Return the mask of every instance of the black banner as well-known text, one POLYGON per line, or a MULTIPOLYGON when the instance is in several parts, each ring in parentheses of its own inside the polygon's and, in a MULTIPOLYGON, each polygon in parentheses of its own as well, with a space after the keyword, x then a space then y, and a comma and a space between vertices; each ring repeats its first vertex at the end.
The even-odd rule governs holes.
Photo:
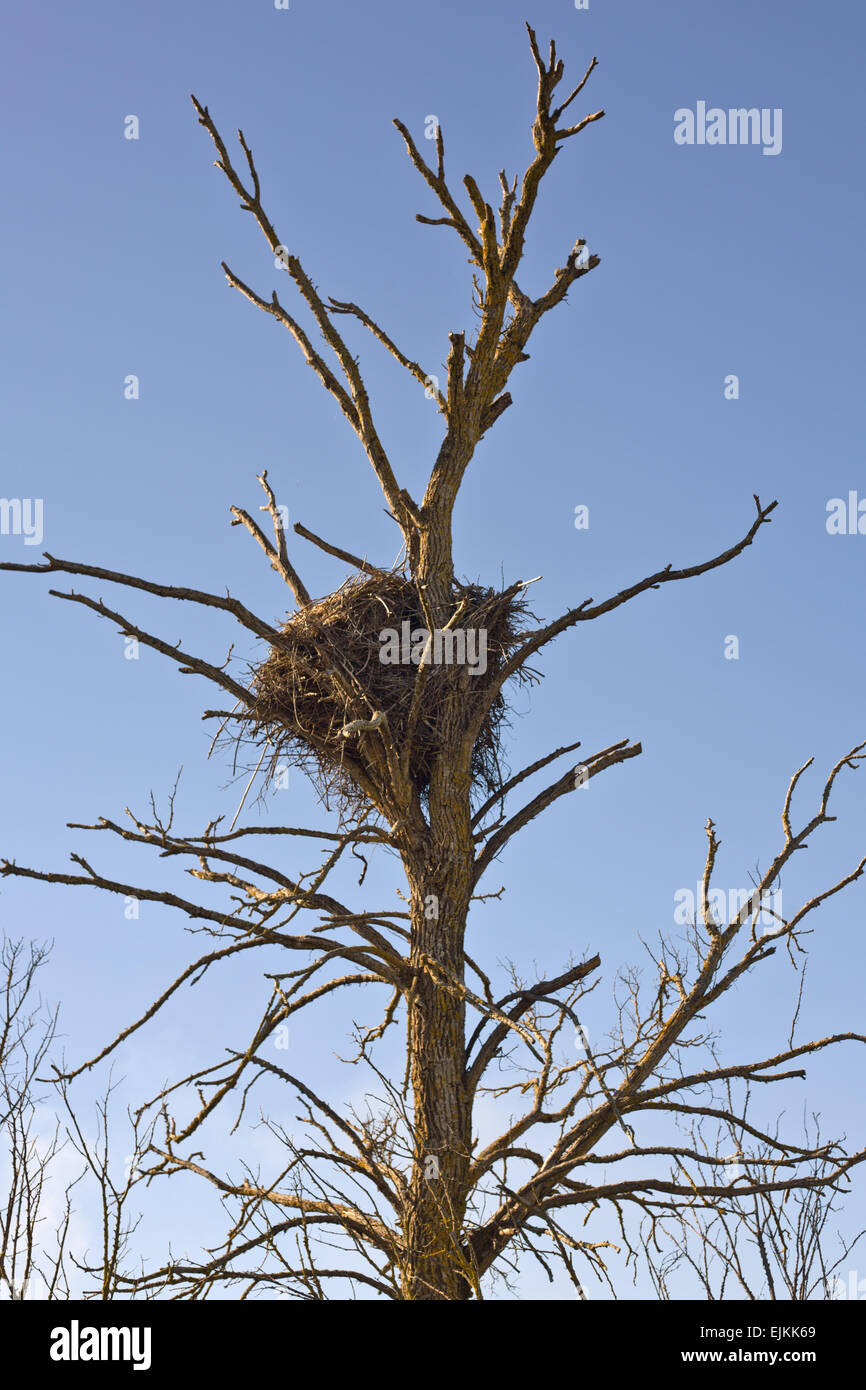
MULTIPOLYGON (((240 1365, 245 1374, 268 1373, 297 1359, 299 1336, 327 1334, 327 1378, 339 1371, 342 1356, 353 1375, 363 1370, 358 1357, 374 1354, 378 1317, 370 1301, 333 1303, 328 1313, 291 1300, 255 1302, 23 1302, 0 1304, 0 1332, 6 1365, 12 1360, 51 1382, 110 1377, 159 1378, 163 1384, 177 1384, 181 1376, 210 1372, 221 1376, 240 1365)), ((716 1365, 731 1371, 740 1366, 786 1371, 798 1366, 822 1377, 856 1361, 863 1332, 862 1310, 857 1300, 807 1303, 586 1301, 491 1301, 472 1317, 480 1340, 474 1346, 488 1373, 495 1372, 498 1357, 509 1366, 525 1335, 534 1338, 551 1370, 572 1359, 581 1376, 594 1367, 664 1376, 677 1367, 689 1379, 716 1365), (500 1333, 499 1317, 509 1320, 500 1333)), ((388 1315, 387 1336, 413 1340, 452 1334, 451 1317, 440 1308, 435 1322, 396 1324, 388 1315)), ((467 1306, 463 1304, 459 1336, 468 1334, 467 1306)))

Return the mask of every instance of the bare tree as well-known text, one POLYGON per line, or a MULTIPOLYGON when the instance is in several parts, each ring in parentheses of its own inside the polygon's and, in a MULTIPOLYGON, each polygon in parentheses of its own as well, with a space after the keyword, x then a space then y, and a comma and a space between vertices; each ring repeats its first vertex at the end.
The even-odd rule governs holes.
POLYGON ((64 1259, 71 1210, 69 1189, 64 1192, 62 1217, 50 1241, 39 1229, 45 1220, 46 1184, 51 1166, 63 1143, 57 1125, 48 1137, 38 1135, 37 1116, 36 1075, 54 1039, 57 1011, 48 1009, 35 996, 35 979, 48 949, 4 938, 0 949, 2 1028, 0 1035, 0 1130, 4 1143, 0 1215, 0 1291, 5 1299, 22 1300, 38 1279, 48 1291, 66 1287, 64 1259))
POLYGON ((66 1124, 52 1107, 51 1094, 38 1072, 49 1069, 58 1015, 36 995, 37 978, 51 948, 4 937, 0 946, 0 1135, 4 1149, 0 1171, 0 1296, 10 1299, 64 1300, 74 1296, 110 1298, 117 1292, 122 1278, 130 1273, 123 1265, 137 1221, 128 1218, 128 1200, 135 1184, 143 1179, 141 1163, 152 1137, 152 1126, 133 1116, 129 1155, 122 1179, 114 1180, 109 1154, 109 1113, 112 1083, 97 1105, 97 1138, 89 1140, 69 1101, 67 1082, 57 1085, 66 1124), (93 1180, 103 1244, 98 1259, 89 1261, 85 1251, 75 1252, 72 1236, 74 1215, 73 1196, 82 1196, 81 1182, 88 1177, 93 1180), (60 1166, 63 1154, 84 1160, 76 1176, 65 1180, 60 1166), (72 1267, 97 1282, 89 1285, 75 1279, 72 1267))
POLYGON ((160 1268, 128 1282, 130 1292, 150 1293, 170 1274, 195 1298, 222 1284, 317 1299, 345 1285, 404 1300, 479 1299, 493 1274, 508 1276, 523 1253, 565 1269, 582 1295, 587 1271, 606 1279, 608 1240, 579 1236, 592 1212, 611 1212, 629 1245, 629 1219, 729 1201, 727 1158, 712 1143, 640 1142, 639 1125, 702 1119, 756 1146, 736 1191, 742 1200, 833 1188, 866 1154, 835 1144, 800 1145, 748 1121, 731 1083, 779 1082, 802 1075, 806 1056, 841 1042, 866 1042, 854 1032, 780 1048, 775 1056, 722 1067, 706 1054, 705 1014, 747 972, 761 967, 780 945, 794 952, 806 917, 863 873, 864 864, 765 929, 765 903, 790 860, 830 820, 829 799, 839 772, 860 765, 863 743, 840 758, 825 781, 816 811, 793 829, 792 797, 807 764, 795 774, 784 801, 781 840, 753 894, 727 924, 713 916, 711 887, 718 842, 711 821, 700 911, 682 943, 661 943, 657 979, 647 993, 634 971, 620 978, 617 1019, 608 1042, 573 1053, 571 1035, 583 1036, 579 1012, 600 957, 570 963, 558 977, 497 987, 465 950, 466 919, 486 871, 519 831, 585 782, 641 754, 641 745, 622 738, 590 754, 515 807, 524 783, 581 746, 568 743, 509 776, 499 757, 508 690, 539 677, 531 664, 556 638, 670 583, 696 578, 738 559, 770 521, 776 504, 759 501, 742 536, 716 556, 676 567, 670 562, 599 601, 587 597, 551 621, 532 625, 523 579, 495 589, 462 582, 454 572, 451 516, 476 447, 512 405, 508 384, 537 326, 600 261, 578 237, 545 292, 533 298, 518 281, 527 233, 544 176, 565 146, 604 115, 600 109, 575 120, 572 111, 597 63, 556 103, 565 68, 552 42, 545 56, 528 28, 538 85, 531 160, 520 180, 501 171, 496 211, 470 174, 457 192, 446 176, 443 130, 436 128, 434 164, 427 164, 406 125, 394 122, 437 208, 417 220, 457 235, 471 266, 476 332, 451 332, 444 387, 357 304, 325 296, 266 214, 258 169, 242 131, 237 165, 206 106, 192 99, 221 171, 299 295, 309 330, 274 292, 258 292, 223 264, 229 284, 285 328, 359 440, 402 538, 398 562, 379 565, 296 524, 293 531, 354 571, 337 592, 314 601, 291 558, 283 515, 265 470, 260 477, 274 538, 244 509, 232 507, 233 524, 248 529, 294 597, 294 610, 279 629, 236 599, 45 555, 45 563, 1 568, 82 577, 225 612, 264 646, 251 672, 232 654, 219 666, 144 629, 98 597, 51 589, 217 687, 226 707, 207 710, 220 742, 233 737, 265 777, 290 760, 305 769, 337 818, 334 829, 209 823, 199 835, 176 830, 174 795, 167 812, 73 827, 109 834, 188 864, 191 877, 226 890, 223 905, 106 877, 78 852, 68 873, 2 862, 2 874, 126 895, 173 907, 213 937, 213 944, 95 1058, 64 1074, 67 1082, 111 1053, 185 984, 249 949, 278 954, 263 1012, 246 1044, 165 1088, 151 1103, 165 1118, 150 1174, 194 1173, 213 1186, 233 1212, 230 1230, 209 1261, 160 1268), (357 1035, 358 1055, 376 1078, 367 1114, 339 1109, 265 1053, 288 1019, 333 993, 354 986, 384 990, 382 1019, 357 1035), (359 363, 339 325, 349 318, 358 321, 436 402, 443 421, 441 442, 420 502, 402 485, 384 446, 359 363), (262 1077, 278 1079, 301 1100, 309 1134, 303 1145, 273 1122, 287 1157, 279 1174, 221 1175, 188 1148, 214 1111, 262 1077), (325 882, 348 850, 362 861, 376 850, 398 854, 406 884, 406 911, 375 910, 334 898, 325 882), (322 863, 300 877, 245 850, 251 837, 319 843, 322 863), (388 1077, 371 1056, 378 1039, 405 1020, 405 1074, 388 1077), (472 1125, 480 1094, 495 1097, 505 1118, 500 1137, 482 1144, 472 1125), (384 660, 384 633, 410 636, 410 659, 384 660), (185 1120, 168 1110, 186 1088, 198 1096, 185 1120), (318 919, 307 931, 295 922, 301 912, 318 919))
MULTIPOLYGON (((778 1173, 779 1151, 765 1144, 754 1159, 736 1154, 731 1190, 726 1198, 654 1214, 645 1224, 642 1247, 653 1284, 661 1300, 670 1298, 674 1276, 684 1271, 696 1281, 707 1299, 716 1300, 731 1296, 757 1301, 835 1299, 841 1282, 846 1297, 847 1287, 837 1272, 866 1232, 846 1240, 836 1231, 833 1257, 829 1252, 828 1222, 838 1209, 835 1197, 848 1191, 846 1176, 832 1176, 842 1152, 836 1145, 820 1145, 820 1126, 814 1116, 814 1141, 807 1140, 806 1149, 821 1155, 811 1160, 815 1186, 776 1192, 763 1189, 741 1198, 735 1179, 751 1168, 760 1175, 778 1173)), ((693 1128, 695 1145, 702 1145, 701 1120, 693 1128)), ((738 1148, 741 1137, 733 1131, 732 1141, 738 1148)))

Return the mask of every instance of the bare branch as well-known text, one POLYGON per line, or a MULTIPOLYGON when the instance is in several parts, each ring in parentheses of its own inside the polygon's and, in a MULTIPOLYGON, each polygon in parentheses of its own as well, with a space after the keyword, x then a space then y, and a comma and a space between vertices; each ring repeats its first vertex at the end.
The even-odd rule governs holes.
POLYGON ((341 548, 328 543, 298 522, 294 524, 293 529, 296 533, 312 543, 325 552, 341 560, 362 572, 373 576, 386 574, 385 570, 341 548))
POLYGON ((174 646, 134 625, 120 614, 109 608, 101 601, 96 601, 80 594, 49 590, 50 594, 65 600, 81 604, 100 615, 116 622, 123 635, 134 638, 145 645, 167 656, 178 664, 181 674, 199 674, 230 692, 238 701, 250 706, 253 702, 251 694, 222 670, 181 650, 179 646, 174 646))
POLYGON ((219 154, 216 163, 240 198, 243 209, 252 213, 274 254, 278 255, 314 317, 322 337, 337 358, 349 388, 349 394, 337 383, 296 323, 279 303, 274 293, 270 307, 236 278, 223 263, 223 267, 231 282, 259 307, 281 319, 295 336, 307 359, 330 391, 336 396, 358 435, 395 517, 402 526, 403 518, 399 488, 373 422, 368 396, 358 365, 333 323, 324 303, 297 256, 287 253, 261 203, 259 181, 251 153, 240 131, 239 140, 246 156, 253 183, 252 190, 246 187, 234 168, 225 145, 207 109, 191 96, 200 123, 209 134, 219 154))
POLYGON ((642 753, 641 744, 630 744, 626 739, 593 755, 582 765, 581 775, 585 774, 584 781, 580 783, 576 780, 575 770, 571 770, 538 794, 500 828, 493 833, 476 860, 474 882, 478 881, 486 869, 510 838, 560 797, 574 791, 590 779, 610 767, 642 753))
POLYGON ((599 604, 590 598, 547 625, 529 633, 489 686, 488 696, 491 703, 507 680, 523 666, 529 657, 560 634, 579 622, 593 620, 615 610, 638 595, 667 583, 696 577, 728 563, 742 553, 752 542, 762 525, 769 523, 771 514, 778 504, 775 500, 764 508, 756 496, 757 517, 742 540, 710 560, 676 571, 669 565, 599 604))
POLYGON ((235 518, 231 525, 244 524, 261 546, 271 561, 272 568, 281 575, 292 591, 299 606, 310 603, 310 595, 289 560, 282 518, 273 491, 267 481, 267 469, 258 478, 266 494, 268 500, 266 509, 271 516, 275 534, 276 546, 267 539, 257 524, 245 510, 232 506, 232 513, 235 518))

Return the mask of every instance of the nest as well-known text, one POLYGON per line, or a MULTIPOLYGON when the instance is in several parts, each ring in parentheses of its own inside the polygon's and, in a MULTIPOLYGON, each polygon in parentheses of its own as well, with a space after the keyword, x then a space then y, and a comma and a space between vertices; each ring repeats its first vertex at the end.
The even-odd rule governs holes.
MULTIPOLYGON (((279 764, 303 767, 326 800, 335 795, 343 808, 360 807, 367 801, 346 764, 353 761, 388 802, 389 779, 383 741, 376 732, 343 732, 356 721, 365 722, 378 712, 387 716, 388 733, 398 753, 405 745, 420 667, 411 658, 403 665, 382 661, 383 632, 428 631, 417 589, 404 574, 394 571, 352 578, 324 599, 304 606, 283 625, 280 640, 252 673, 251 689, 256 701, 248 718, 245 739, 271 746, 270 769, 279 764)), ((474 643, 475 674, 469 674, 466 662, 430 664, 414 721, 408 773, 423 798, 427 792, 434 759, 441 748, 446 721, 454 719, 454 691, 460 694, 458 709, 467 726, 480 707, 487 689, 518 642, 528 609, 514 591, 499 592, 476 585, 455 585, 453 627, 474 643), (486 642, 484 670, 476 657, 482 631, 486 642)), ((474 790, 489 795, 502 783, 499 752, 506 707, 500 691, 486 713, 474 745, 471 769, 474 790)))

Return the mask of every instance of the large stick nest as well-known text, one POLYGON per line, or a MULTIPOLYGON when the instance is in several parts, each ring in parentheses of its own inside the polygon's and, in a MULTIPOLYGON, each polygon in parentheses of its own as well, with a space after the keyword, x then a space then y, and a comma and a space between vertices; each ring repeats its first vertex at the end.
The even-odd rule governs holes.
MULTIPOLYGON (((283 626, 279 645, 273 645, 266 659, 253 669, 251 686, 255 699, 245 737, 271 749, 270 769, 280 764, 303 768, 326 799, 332 794, 345 808, 360 808, 368 802, 346 766, 347 758, 356 762, 388 803, 389 778, 382 739, 374 732, 343 736, 343 728, 357 720, 368 721, 377 711, 386 714, 391 740, 399 753, 404 747, 420 667, 415 664, 387 664, 381 660, 383 630, 428 629, 416 587, 404 574, 397 571, 352 578, 323 600, 302 606, 283 626)), ((432 664, 427 671, 413 734, 408 773, 422 797, 427 792, 434 758, 454 731, 455 708, 465 728, 479 708, 484 693, 518 641, 527 611, 523 598, 474 585, 456 585, 453 606, 464 605, 453 628, 486 633, 486 670, 471 675, 466 664, 432 664)), ((472 765, 473 790, 489 795, 502 783, 498 749, 507 706, 500 692, 486 715, 474 746, 472 765)))

